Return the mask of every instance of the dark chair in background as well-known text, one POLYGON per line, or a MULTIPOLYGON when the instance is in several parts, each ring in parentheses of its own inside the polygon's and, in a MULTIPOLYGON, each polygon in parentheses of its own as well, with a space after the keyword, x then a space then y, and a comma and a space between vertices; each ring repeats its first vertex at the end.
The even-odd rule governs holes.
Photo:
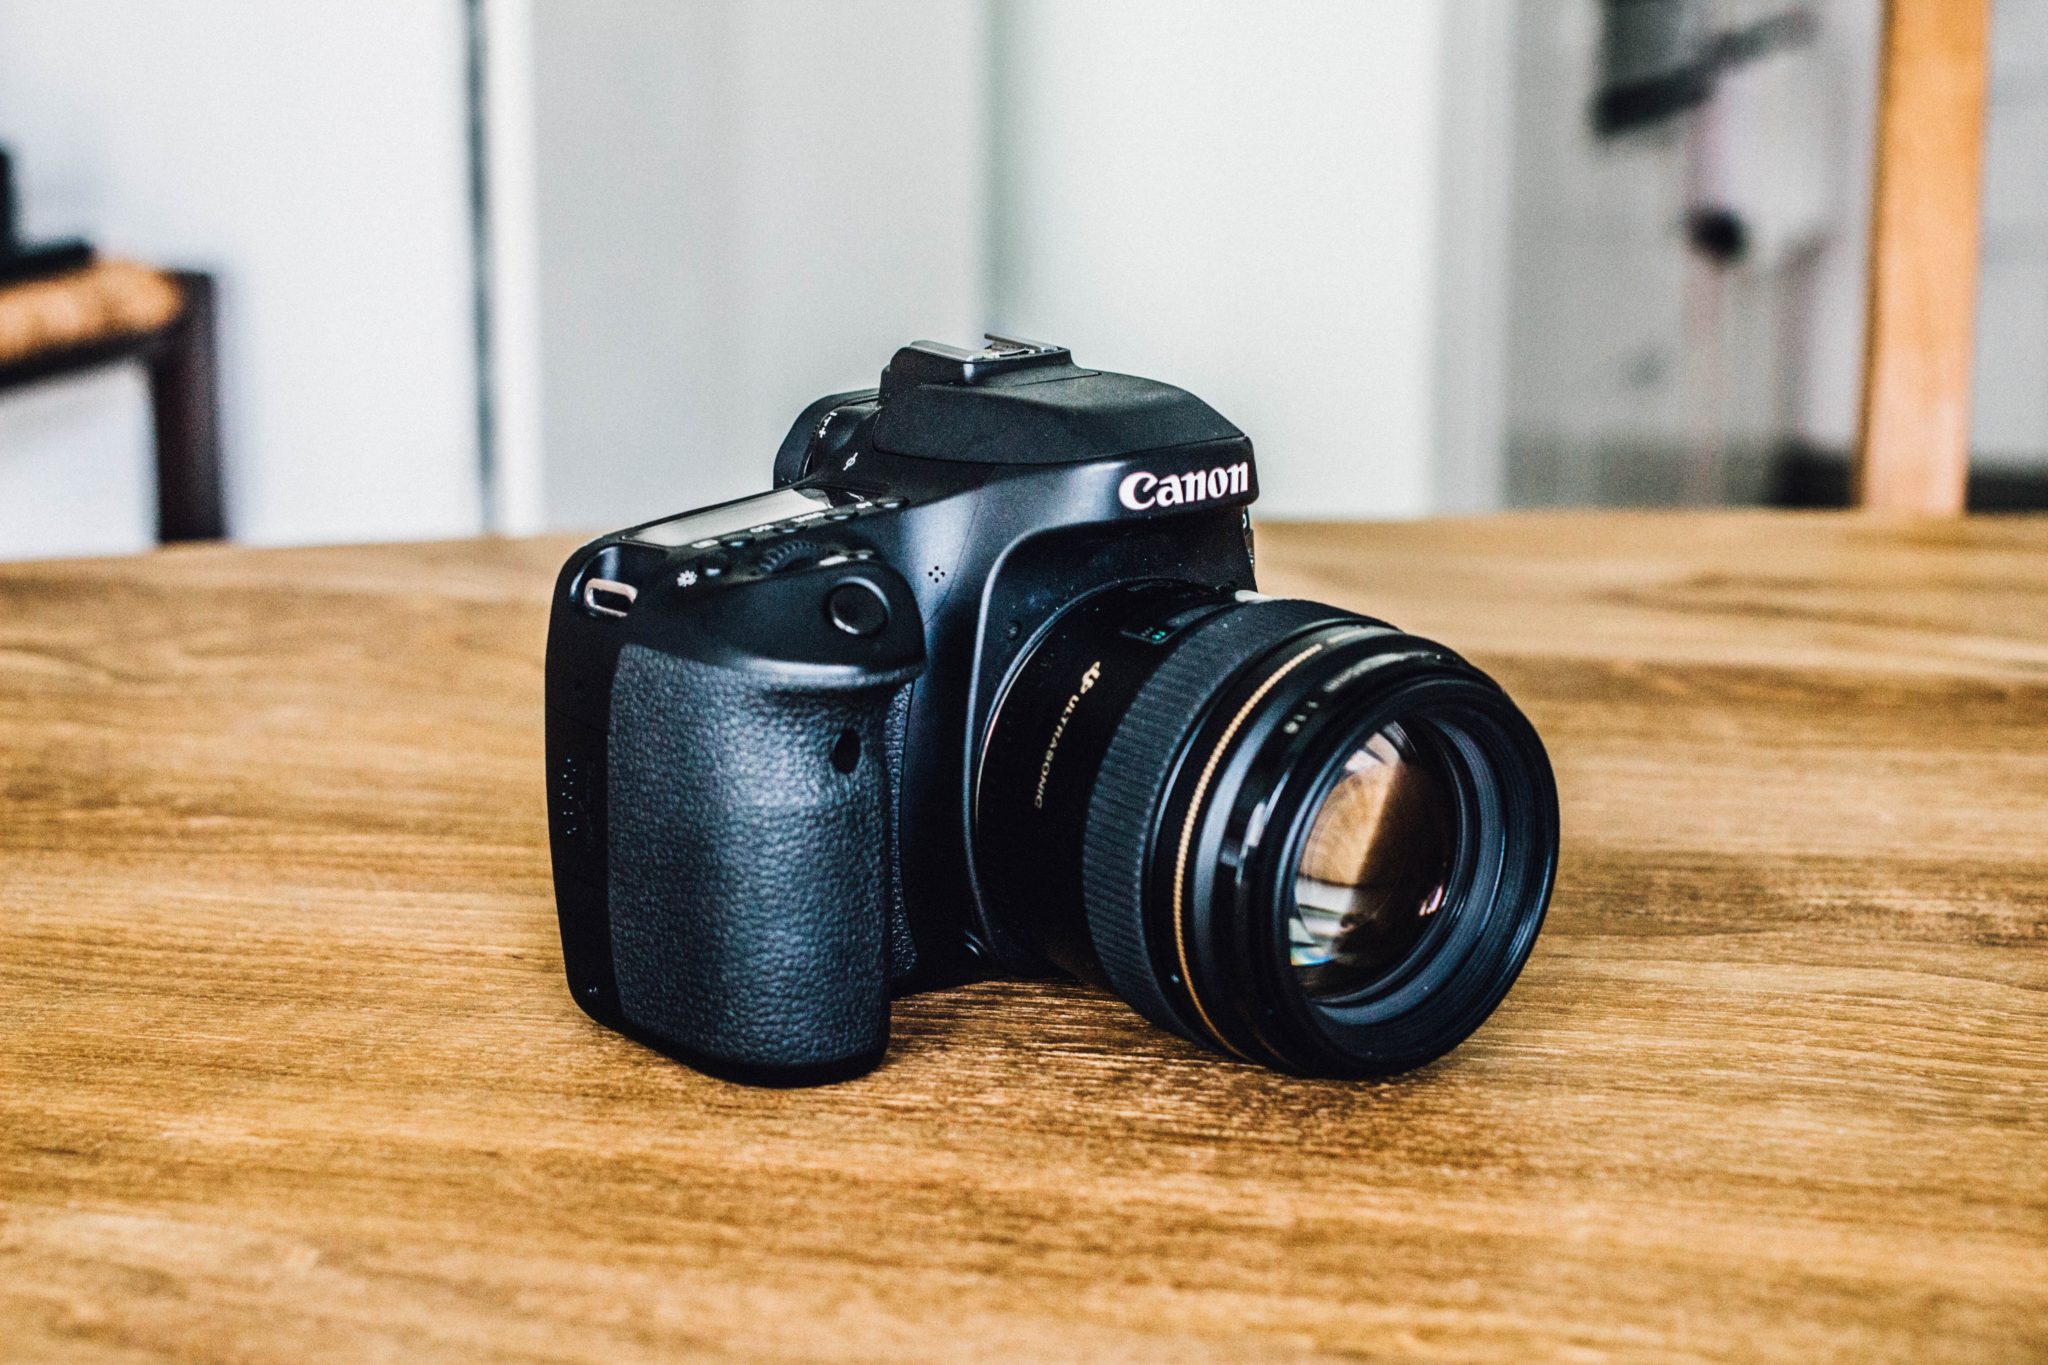
POLYGON ((220 538, 225 531, 219 444, 214 280, 203 273, 161 271, 127 262, 99 260, 83 241, 28 244, 19 239, 10 162, 0 149, 0 391, 135 361, 145 366, 152 403, 157 472, 158 538, 164 542, 220 538))
POLYGON ((80 271, 48 279, 0 287, 0 391, 134 361, 145 366, 152 403, 157 477, 158 537, 165 542, 221 538, 225 530, 219 445, 213 279, 194 272, 160 272, 124 262, 98 262, 80 271))

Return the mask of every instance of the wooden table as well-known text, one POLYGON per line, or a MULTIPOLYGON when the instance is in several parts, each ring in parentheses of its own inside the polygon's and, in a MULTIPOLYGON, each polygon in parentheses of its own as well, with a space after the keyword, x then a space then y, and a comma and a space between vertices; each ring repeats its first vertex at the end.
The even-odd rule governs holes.
POLYGON ((1565 801, 1565 859, 1551 919, 1517 991, 1468 1045, 1425 1073, 1376 1086, 1293 1081, 1203 1055, 1081 987, 986 985, 902 1004, 891 1061, 868 1079, 819 1091, 763 1093, 702 1078, 585 1021, 562 986, 544 848, 538 719, 545 594, 565 541, 261 552, 207 547, 118 561, 0 568, 0 1355, 257 1359, 743 1355, 942 1359, 1347 1357, 2009 1360, 2048 1357, 2048 520, 1888 526, 1834 515, 1561 515, 1375 527, 1267 527, 1261 540, 1267 586, 1371 610, 1466 649, 1514 690, 1552 744, 1565 801))

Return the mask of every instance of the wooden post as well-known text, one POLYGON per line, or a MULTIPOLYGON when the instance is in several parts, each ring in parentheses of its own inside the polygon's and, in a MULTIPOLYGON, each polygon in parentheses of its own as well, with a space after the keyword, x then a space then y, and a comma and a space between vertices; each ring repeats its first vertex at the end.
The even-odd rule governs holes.
POLYGON ((1970 377, 1980 213, 1979 198, 1988 57, 1989 0, 1888 0, 1881 65, 1867 307, 1865 371, 1856 485, 1857 501, 1871 510, 1954 516, 1964 510, 1968 462, 1970 377))

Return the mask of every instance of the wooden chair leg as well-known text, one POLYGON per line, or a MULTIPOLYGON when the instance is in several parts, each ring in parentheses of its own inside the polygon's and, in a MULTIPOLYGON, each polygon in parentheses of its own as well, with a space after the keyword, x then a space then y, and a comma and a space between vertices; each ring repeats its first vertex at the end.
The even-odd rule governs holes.
POLYGON ((1959 515, 1965 508, 1970 417, 1970 372, 1980 224, 1979 199, 1988 52, 1989 0, 1887 0, 1871 231, 1864 387, 1856 482, 1856 501, 1874 510, 1940 515, 1959 515))
POLYGON ((157 453, 159 538, 163 543, 221 538, 225 533, 219 434, 214 280, 206 274, 179 272, 175 277, 184 297, 184 309, 154 353, 148 367, 157 453))

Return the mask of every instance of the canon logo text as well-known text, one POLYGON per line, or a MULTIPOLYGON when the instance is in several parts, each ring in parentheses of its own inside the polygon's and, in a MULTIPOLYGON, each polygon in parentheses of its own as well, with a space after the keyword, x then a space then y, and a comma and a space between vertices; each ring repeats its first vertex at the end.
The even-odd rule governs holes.
POLYGON ((1172 475, 1158 475, 1142 471, 1128 475, 1119 483, 1118 496, 1122 506, 1134 511, 1196 503, 1247 492, 1249 487, 1249 464, 1241 461, 1234 464, 1172 475))

